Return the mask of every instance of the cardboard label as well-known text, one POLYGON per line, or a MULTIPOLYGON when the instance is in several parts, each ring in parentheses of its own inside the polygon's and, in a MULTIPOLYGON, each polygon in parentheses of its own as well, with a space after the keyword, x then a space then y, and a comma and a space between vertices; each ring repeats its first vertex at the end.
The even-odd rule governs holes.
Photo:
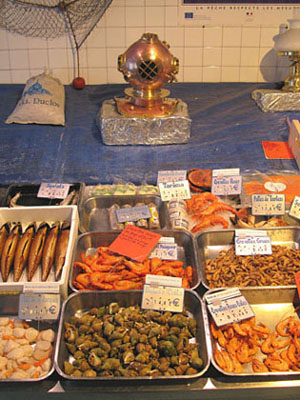
POLYGON ((166 170, 164 171, 158 171, 157 184, 158 186, 160 182, 161 183, 165 183, 170 182, 182 181, 186 179, 186 174, 187 174, 186 170, 166 170))
POLYGON ((289 211, 289 215, 298 219, 300 219, 300 197, 296 195, 293 201, 293 202, 289 211))
POLYGON ((127 225, 125 228, 111 244, 109 247, 110 251, 123 255, 140 262, 144 261, 146 258, 156 245, 162 235, 158 233, 146 230, 138 227, 134 225, 127 225))
POLYGON ((251 198, 252 198, 252 215, 285 215, 285 194, 253 194, 251 198))
POLYGON ((241 193, 242 187, 242 177, 241 175, 229 176, 224 176, 219 175, 215 176, 212 176, 212 190, 211 190, 214 195, 237 195, 241 193))
POLYGON ((144 285, 142 301, 142 309, 151 309, 161 311, 178 312, 182 312, 183 308, 184 298, 184 288, 172 287, 158 286, 148 285, 144 285))
POLYGON ((20 294, 19 303, 19 308, 18 317, 23 320, 57 320, 59 316, 60 306, 60 294, 53 294, 37 293, 29 292, 20 294))
POLYGON ((160 194, 163 202, 164 201, 169 201, 175 199, 190 199, 191 197, 189 182, 186 180, 182 181, 162 183, 161 183, 157 186, 159 186, 160 194))
POLYGON ((245 297, 241 295, 241 292, 237 289, 229 289, 207 295, 206 300, 208 305, 208 309, 214 321, 218 327, 231 323, 235 322, 239 322, 243 320, 254 316, 254 313, 251 307, 245 297))
POLYGON ((289 146, 288 142, 274 141, 261 141, 262 144, 266 160, 267 159, 293 159, 294 157, 292 152, 289 146))
POLYGON ((37 197, 41 198, 58 199, 65 199, 67 196, 69 191, 70 185, 71 184, 55 183, 41 183, 37 196, 37 197))
POLYGON ((117 219, 119 223, 122 223, 130 221, 137 221, 141 219, 147 219, 151 217, 151 213, 149 208, 146 204, 142 206, 137 206, 129 208, 124 208, 116 209, 116 213, 117 219))

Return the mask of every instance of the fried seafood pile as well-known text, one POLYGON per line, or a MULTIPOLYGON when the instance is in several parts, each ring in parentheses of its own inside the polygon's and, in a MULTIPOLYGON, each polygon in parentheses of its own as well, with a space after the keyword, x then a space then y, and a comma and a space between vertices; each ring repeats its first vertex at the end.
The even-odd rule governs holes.
POLYGON ((9 379, 13 380, 18 379, 36 379, 45 375, 49 372, 52 365, 51 355, 52 351, 52 343, 55 339, 55 335, 54 331, 50 329, 39 331, 34 328, 29 326, 27 323, 17 319, 10 319, 6 317, 0 317, 0 379, 9 379))
POLYGON ((138 262, 116 254, 110 251, 107 247, 99 246, 96 253, 92 256, 81 255, 81 261, 77 261, 72 265, 76 270, 72 283, 79 290, 129 290, 142 289, 145 281, 145 275, 150 274, 178 277, 182 278, 182 287, 189 288, 192 286, 193 278, 193 269, 190 265, 184 268, 184 263, 181 261, 162 260, 156 257, 152 258, 147 258, 142 262, 138 262))
POLYGON ((294 274, 299 271, 300 265, 300 250, 289 248, 285 246, 272 245, 272 255, 264 255, 242 256, 236 255, 233 247, 228 250, 222 250, 214 260, 206 260, 205 272, 207 281, 210 288, 226 287, 267 286, 295 285, 295 281, 294 274))
POLYGON ((69 361, 64 361, 64 371, 67 375, 89 377, 116 377, 123 376, 128 377, 149 376, 194 375, 201 369, 203 363, 198 352, 198 344, 192 341, 196 335, 196 322, 193 318, 189 318, 186 312, 181 313, 161 312, 150 310, 144 311, 138 306, 121 307, 116 303, 112 303, 107 306, 91 309, 80 317, 73 316, 69 322, 65 322, 64 338, 67 347, 72 356, 69 361))
POLYGON ((238 323, 231 323, 219 328, 212 322, 210 326, 212 335, 216 342, 216 346, 214 352, 214 359, 220 368, 229 373, 240 373, 244 372, 244 366, 251 362, 253 372, 257 373, 276 372, 300 371, 300 322, 297 317, 291 316, 279 321, 275 328, 275 332, 271 332, 269 328, 263 323, 256 323, 255 317, 238 323))

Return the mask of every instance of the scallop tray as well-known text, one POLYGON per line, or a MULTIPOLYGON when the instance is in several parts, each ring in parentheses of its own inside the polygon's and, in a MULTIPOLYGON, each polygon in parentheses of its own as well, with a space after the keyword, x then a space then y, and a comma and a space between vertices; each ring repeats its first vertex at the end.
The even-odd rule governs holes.
MULTIPOLYGON (((31 383, 41 381, 47 379, 51 375, 52 375, 55 369, 54 366, 54 356, 56 345, 58 326, 59 325, 58 321, 53 321, 41 320, 35 321, 26 321, 29 325, 39 331, 48 329, 52 329, 56 334, 56 338, 52 344, 53 348, 51 357, 52 363, 50 370, 43 376, 37 378, 19 379, 1 379, 1 384, 3 383, 8 384, 14 382, 29 382, 31 383)), ((19 299, 19 295, 14 295, 8 294, 4 296, 1 296, 0 307, 0 318, 4 317, 8 317, 14 319, 18 319, 19 299)))
POLYGON ((99 292, 84 292, 72 294, 63 304, 59 326, 57 344, 55 354, 55 367, 58 374, 67 379, 76 380, 82 380, 101 381, 105 380, 120 381, 124 380, 135 381, 175 381, 182 379, 186 381, 198 378, 204 374, 207 370, 210 362, 207 350, 207 338, 205 325, 207 318, 202 301, 194 291, 186 290, 184 298, 184 306, 190 317, 193 317, 197 323, 197 333, 195 339, 199 346, 198 351, 203 363, 203 368, 197 374, 193 375, 162 376, 114 377, 76 377, 67 375, 64 371, 64 362, 74 360, 68 350, 64 340, 64 331, 65 333, 64 323, 70 321, 71 316, 79 316, 92 308, 108 305, 112 302, 116 302, 122 307, 132 306, 141 304, 142 296, 142 291, 116 291, 97 293, 99 292))

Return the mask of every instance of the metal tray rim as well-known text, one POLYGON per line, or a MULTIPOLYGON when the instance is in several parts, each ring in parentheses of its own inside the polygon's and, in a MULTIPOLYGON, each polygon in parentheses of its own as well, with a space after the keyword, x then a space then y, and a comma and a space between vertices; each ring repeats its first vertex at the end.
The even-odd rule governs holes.
MULTIPOLYGON (((203 270, 200 266, 199 258, 199 253, 198 238, 203 235, 213 232, 215 233, 234 232, 238 231, 240 229, 223 229, 225 230, 207 231, 202 231, 195 235, 194 239, 195 241, 195 247, 198 269, 200 282, 206 290, 212 291, 229 288, 230 287, 225 287, 211 288, 207 285, 205 276, 204 275, 203 270)), ((284 288, 291 289, 296 288, 296 285, 283 285, 279 286, 235 286, 239 289, 247 290, 256 289, 264 289, 273 288, 280 289, 278 288, 286 289, 284 288)), ((259 230, 273 231, 278 230, 293 230, 300 231, 300 226, 283 226, 281 227, 276 227, 256 228, 259 230)))
MULTIPOLYGON (((196 247, 196 243, 193 236, 190 232, 183 231, 179 231, 167 229, 160 229, 152 231, 157 233, 161 232, 166 233, 182 234, 187 235, 190 239, 195 257, 195 265, 194 267, 197 273, 197 281, 194 286, 187 290, 195 290, 199 287, 202 282, 196 247)), ((80 292, 80 290, 74 287, 72 283, 73 273, 73 267, 75 255, 75 249, 77 248, 78 244, 82 237, 89 236, 97 234, 106 234, 102 231, 100 232, 85 232, 78 235, 74 244, 69 273, 69 288, 74 292, 80 292)), ((122 231, 108 231, 109 234, 113 233, 120 234, 122 231)), ((93 292, 107 292, 102 289, 98 289, 93 292)))
MULTIPOLYGON (((206 311, 208 320, 207 325, 208 327, 206 331, 207 337, 207 347, 210 357, 211 362, 215 369, 224 375, 234 377, 265 377, 272 376, 270 377, 277 376, 296 376, 300 374, 300 371, 273 372, 259 373, 252 372, 252 373, 248 372, 238 373, 232 373, 225 371, 218 366, 214 359, 213 354, 213 341, 210 330, 209 325, 209 314, 207 310, 206 300, 206 296, 216 291, 224 290, 224 288, 218 288, 215 290, 209 290, 204 294, 203 299, 204 306, 206 311)), ((266 289, 270 290, 270 289, 275 291, 279 290, 279 287, 264 287, 263 290, 266 289)), ((256 287, 252 287, 248 289, 256 290, 256 287)), ((290 287, 285 287, 286 290, 293 289, 290 287)))
MULTIPOLYGON (((207 353, 207 362, 203 369, 194 375, 186 375, 168 376, 144 377, 140 376, 136 377, 72 377, 64 373, 60 368, 58 364, 59 346, 59 340, 61 340, 63 327, 63 320, 64 312, 69 302, 75 297, 81 295, 85 295, 94 294, 98 292, 92 291, 88 291, 73 293, 64 301, 61 309, 61 313, 60 317, 59 326, 57 333, 57 342, 55 347, 54 360, 54 367, 57 373, 64 378, 69 380, 88 381, 141 381, 146 382, 170 380, 170 381, 175 380, 192 381, 197 379, 203 375, 209 368, 211 359, 210 354, 208 351, 207 330, 207 319, 206 308, 204 307, 204 303, 198 294, 194 290, 185 289, 190 295, 195 297, 200 304, 203 315, 204 327, 205 341, 207 353)), ((129 291, 125 290, 121 292, 125 294, 127 293, 138 292, 142 292, 141 290, 129 291)), ((120 293, 120 291, 109 291, 112 295, 115 293, 120 293)))

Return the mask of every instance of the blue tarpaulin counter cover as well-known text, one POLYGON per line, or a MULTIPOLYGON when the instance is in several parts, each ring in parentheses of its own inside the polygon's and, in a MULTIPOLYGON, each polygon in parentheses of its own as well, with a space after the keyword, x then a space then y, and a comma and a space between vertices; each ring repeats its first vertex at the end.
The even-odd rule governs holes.
MULTIPOLYGON (((191 137, 188 144, 151 146, 107 146, 102 143, 101 134, 96 124, 96 117, 103 101, 122 95, 126 85, 110 85, 88 86, 79 92, 70 86, 66 87, 66 126, 31 125, 5 124, 5 120, 14 108, 22 93, 24 85, 0 85, 0 185, 4 187, 16 183, 64 182, 82 182, 87 184, 112 183, 118 178, 125 182, 155 184, 158 170, 187 170, 191 168, 240 168, 242 172, 247 169, 254 169, 263 172, 270 170, 298 170, 295 160, 269 160, 265 158, 261 141, 288 141, 287 119, 300 119, 300 112, 263 113, 251 98, 252 90, 260 88, 272 88, 271 84, 224 83, 220 84, 180 83, 169 86, 172 98, 176 97, 187 103, 191 120, 191 137)), ((109 382, 105 383, 69 381, 62 379, 55 373, 48 379, 35 383, 18 383, 0 382, 0 398, 7 399, 29 398, 34 399, 108 399, 115 400, 156 399, 185 400, 196 399, 272 399, 299 398, 300 383, 299 375, 283 381, 281 376, 262 376, 250 382, 247 377, 235 377, 213 376, 210 369, 203 377, 189 383, 176 381, 160 384, 150 382, 146 385, 141 383, 109 382)))
POLYGON ((79 91, 70 86, 66 86, 66 126, 4 124, 4 121, 14 108, 22 93, 23 85, 0 85, 1 100, 0 105, 0 183, 5 186, 12 183, 49 181, 62 182, 83 182, 87 184, 112 183, 116 177, 126 182, 141 183, 155 183, 158 170, 201 168, 227 168, 254 169, 264 172, 268 170, 298 169, 295 160, 266 160, 260 141, 287 141, 288 135, 287 116, 291 119, 300 119, 300 112, 263 113, 251 98, 253 89, 273 87, 268 84, 254 84, 224 83, 220 84, 178 83, 169 86, 171 97, 178 97, 187 103, 191 121, 191 137, 188 144, 147 146, 107 146, 102 143, 101 134, 96 124, 96 116, 104 100, 111 99, 115 96, 123 96, 125 85, 111 85, 89 86, 79 91))

